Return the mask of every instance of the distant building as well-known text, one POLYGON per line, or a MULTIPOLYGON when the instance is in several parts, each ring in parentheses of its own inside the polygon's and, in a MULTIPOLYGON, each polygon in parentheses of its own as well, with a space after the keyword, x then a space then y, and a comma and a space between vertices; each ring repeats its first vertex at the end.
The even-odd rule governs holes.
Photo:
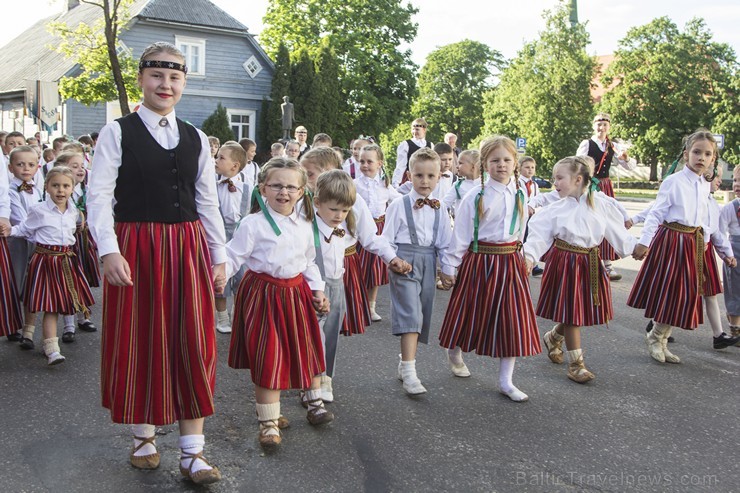
MULTIPOLYGON (((120 36, 122 46, 137 60, 145 47, 154 41, 167 41, 179 47, 185 55, 189 67, 188 80, 183 98, 177 107, 177 116, 198 126, 215 110, 219 102, 227 109, 236 140, 243 137, 255 138, 263 98, 269 98, 274 65, 245 26, 208 0, 136 0, 130 9, 132 19, 120 36)), ((73 27, 82 22, 92 26, 102 15, 101 8, 73 0, 68 0, 64 12, 40 21, 0 49, 0 128, 7 131, 18 130, 29 136, 39 130, 32 118, 23 115, 26 80, 58 81, 62 76, 74 76, 80 69, 73 60, 66 58, 49 47, 60 41, 48 32, 46 26, 50 21, 62 21, 73 27)), ((118 101, 87 107, 74 100, 67 100, 62 103, 59 122, 53 135, 62 134, 77 136, 99 130, 105 124, 121 115, 118 101)), ((132 100, 132 107, 139 103, 132 100)))
POLYGON ((596 56, 597 68, 598 72, 593 81, 594 86, 591 90, 591 96, 593 97, 595 104, 601 102, 603 95, 619 83, 619 79, 617 77, 609 87, 604 87, 600 80, 610 64, 614 61, 615 57, 612 53, 608 55, 596 56))

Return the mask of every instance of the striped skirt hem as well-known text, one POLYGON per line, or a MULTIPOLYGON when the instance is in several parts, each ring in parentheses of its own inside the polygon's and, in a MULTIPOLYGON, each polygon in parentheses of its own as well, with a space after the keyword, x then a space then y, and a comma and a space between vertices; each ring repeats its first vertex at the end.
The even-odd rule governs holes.
POLYGON ((79 311, 84 312, 94 304, 94 299, 86 280, 78 259, 71 246, 42 245, 38 243, 37 248, 55 253, 40 253, 36 251, 32 256, 28 266, 27 277, 23 296, 25 307, 31 312, 43 312, 73 315, 79 311))
POLYGON ((156 223, 117 223, 115 228, 121 253, 131 268, 133 286, 119 287, 104 283, 101 379, 102 405, 110 410, 112 421, 119 423, 145 423, 163 425, 184 419, 197 419, 213 414, 216 371, 215 309, 210 256, 203 227, 199 221, 172 224, 156 223))
POLYGON ((369 305, 365 285, 362 279, 359 256, 357 253, 345 256, 344 263, 344 273, 343 277, 346 302, 346 311, 341 330, 341 334, 345 336, 350 336, 356 334, 364 334, 365 328, 371 324, 369 305))
MULTIPOLYGON (((441 346, 448 348, 461 347, 464 352, 474 351, 480 355, 496 357, 515 357, 536 355, 541 352, 539 337, 524 261, 519 252, 505 255, 487 254, 467 252, 463 258, 439 336, 441 346)), ((493 246, 494 244, 479 242, 483 246, 493 246)))
POLYGON ((599 304, 595 306, 590 280, 588 255, 552 248, 545 266, 541 284, 540 294, 536 310, 537 316, 561 323, 577 326, 590 326, 604 324, 613 318, 613 309, 610 283, 603 264, 599 261, 598 288, 598 298, 599 304))
POLYGON ((710 242, 709 242, 705 251, 704 266, 704 273, 703 296, 714 296, 723 292, 722 285, 722 280, 720 275, 716 257, 714 245, 710 242))
POLYGON ((628 306, 645 310, 645 317, 654 319, 656 322, 686 329, 694 329, 703 322, 702 302, 698 287, 698 276, 696 258, 696 239, 692 233, 683 233, 669 229, 661 224, 651 244, 649 251, 634 283, 627 302, 628 306))
POLYGON ((274 390, 309 389, 313 377, 325 371, 324 355, 319 324, 312 302, 311 290, 302 275, 288 280, 273 278, 265 274, 247 271, 237 291, 235 299, 235 309, 228 363, 230 367, 238 369, 250 368, 252 381, 257 386, 274 390))
MULTIPOLYGON (((358 253, 360 257, 360 262, 367 288, 371 288, 389 284, 389 278, 387 266, 383 260, 376 255, 371 253, 364 249, 358 243, 358 253)), ((385 224, 384 220, 378 220, 376 223, 378 235, 382 234, 385 224)))
POLYGON ((76 241, 74 247, 75 252, 83 269, 83 272, 90 287, 100 287, 100 276, 97 245, 91 235, 87 226, 82 228, 78 228, 75 233, 75 237, 76 241))

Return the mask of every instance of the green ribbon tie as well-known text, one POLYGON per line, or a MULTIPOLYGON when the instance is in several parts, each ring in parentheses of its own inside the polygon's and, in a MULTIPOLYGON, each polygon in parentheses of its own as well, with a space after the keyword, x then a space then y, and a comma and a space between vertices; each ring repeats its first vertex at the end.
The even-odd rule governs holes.
POLYGON ((479 203, 482 198, 484 193, 484 189, 482 187, 476 196, 474 205, 475 209, 474 222, 473 220, 474 226, 473 251, 474 253, 478 253, 478 247, 479 225, 480 220, 479 215, 479 203))
POLYGON ((519 209, 517 206, 518 201, 522 203, 523 207, 525 203, 524 195, 521 189, 517 189, 516 195, 515 196, 514 209, 512 217, 512 221, 510 226, 510 230, 509 234, 513 235, 518 222, 517 220, 519 213, 519 209))
POLYGON ((281 236, 281 231, 269 212, 262 198, 258 188, 256 186, 252 193, 252 199, 255 200, 256 199, 258 203, 260 208, 271 227, 277 236, 281 236))

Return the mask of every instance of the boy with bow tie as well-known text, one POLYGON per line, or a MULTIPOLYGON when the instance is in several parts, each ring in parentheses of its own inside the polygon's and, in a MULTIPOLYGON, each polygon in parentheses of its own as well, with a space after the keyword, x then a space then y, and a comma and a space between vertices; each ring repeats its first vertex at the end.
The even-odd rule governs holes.
POLYGON ((413 191, 393 201, 387 209, 385 229, 382 233, 396 250, 399 257, 412 265, 412 272, 405 274, 390 273, 390 286, 392 305, 392 333, 401 337, 401 351, 397 377, 403 382, 403 389, 411 396, 427 392, 416 374, 415 361, 418 342, 428 343, 434 300, 437 257, 446 252, 452 236, 449 215, 441 209, 439 200, 431 197, 440 180, 440 157, 434 150, 423 148, 414 153, 409 164, 413 191))

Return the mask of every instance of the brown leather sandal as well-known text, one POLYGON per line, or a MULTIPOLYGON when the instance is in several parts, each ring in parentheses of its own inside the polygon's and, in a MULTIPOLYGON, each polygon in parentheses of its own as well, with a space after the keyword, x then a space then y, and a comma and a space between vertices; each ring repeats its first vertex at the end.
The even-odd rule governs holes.
POLYGON ((209 484, 217 482, 221 480, 221 475, 218 468, 209 464, 201 452, 193 454, 181 450, 181 461, 184 460, 190 459, 190 463, 188 468, 185 468, 180 464, 180 471, 182 475, 191 481, 196 484, 209 484), (211 469, 202 469, 193 473, 192 470, 193 465, 198 458, 207 464, 206 465, 211 466, 211 469))
POLYGON ((133 467, 140 469, 155 469, 159 467, 160 463, 160 456, 159 452, 143 456, 136 456, 135 453, 141 449, 144 445, 150 444, 156 448, 156 446, 154 442, 156 437, 154 435, 150 437, 142 437, 134 436, 134 439, 139 440, 141 443, 133 448, 130 454, 130 462, 133 467))
POLYGON ((258 438, 260 447, 267 452, 274 452, 280 445, 282 440, 281 436, 279 419, 277 420, 270 420, 260 421, 260 428, 258 438), (271 430, 277 430, 278 434, 268 434, 266 433, 271 430))
POLYGON ((334 420, 334 416, 332 412, 325 409, 322 399, 317 399, 306 401, 308 406, 307 419, 311 425, 317 426, 329 423, 334 420))

